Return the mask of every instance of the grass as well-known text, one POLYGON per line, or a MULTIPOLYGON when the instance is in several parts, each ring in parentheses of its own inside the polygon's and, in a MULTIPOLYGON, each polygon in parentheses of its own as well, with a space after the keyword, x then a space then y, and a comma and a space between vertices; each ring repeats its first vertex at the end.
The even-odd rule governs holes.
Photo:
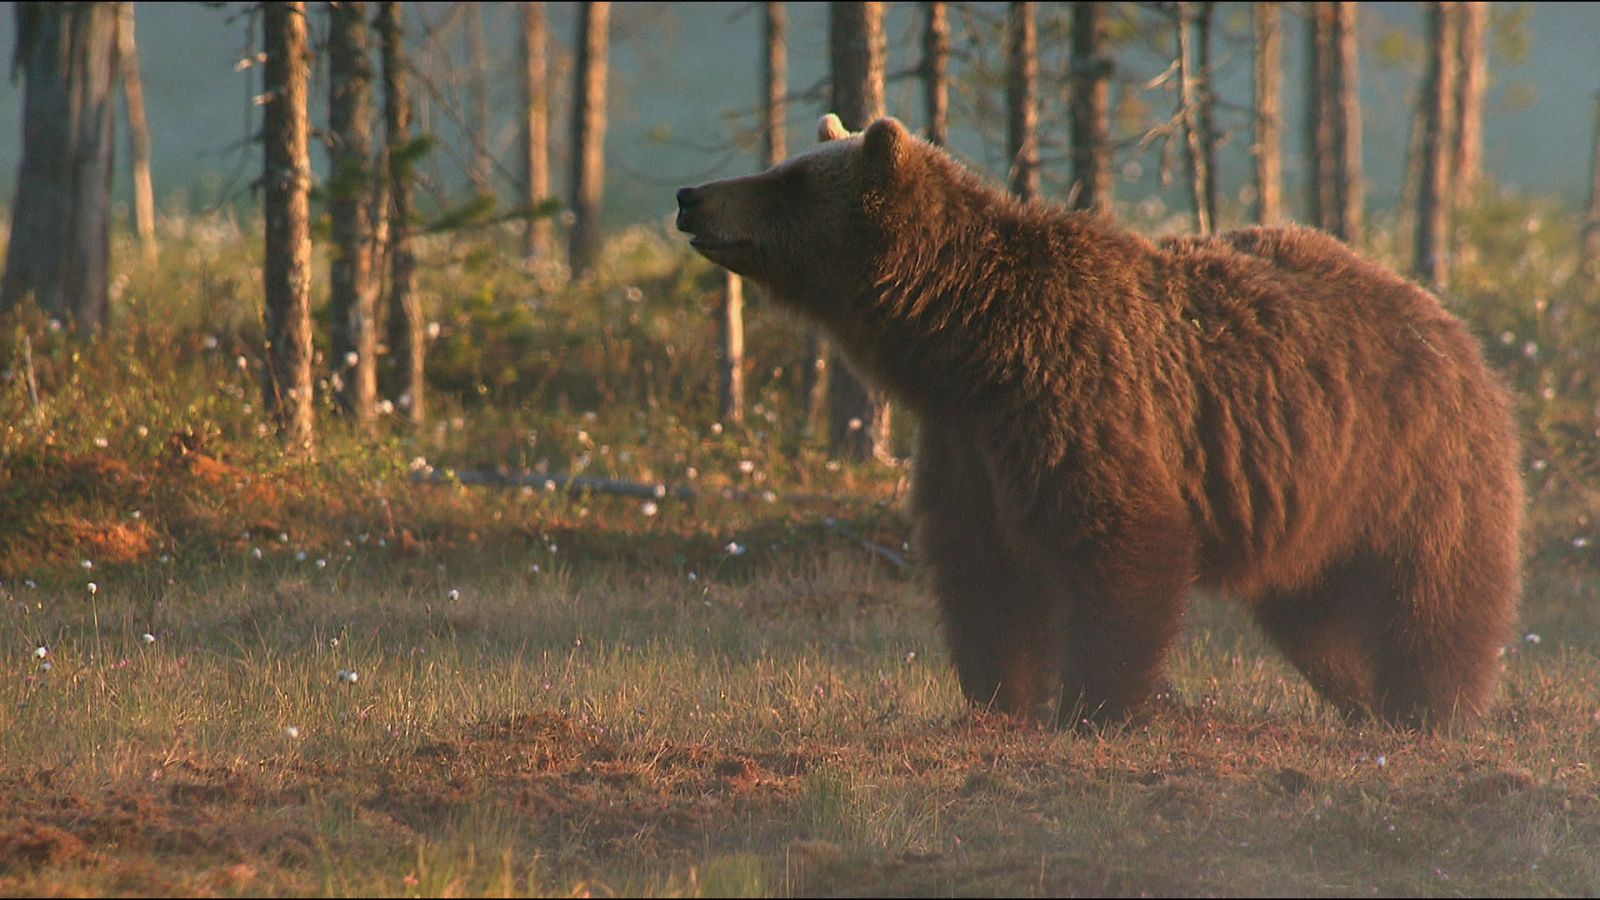
MULTIPOLYGON (((745 426, 713 420, 712 272, 647 234, 620 238, 601 278, 573 285, 466 243, 430 246, 430 303, 443 328, 435 347, 436 427, 358 434, 325 412, 316 460, 285 460, 259 424, 250 242, 224 224, 199 222, 165 240, 160 259, 124 273, 118 326, 87 345, 23 315, 0 333, 0 894, 336 895, 1241 894, 1594 895, 1600 887, 1600 561, 1591 449, 1561 440, 1582 394, 1540 399, 1565 355, 1553 328, 1541 368, 1523 352, 1499 361, 1518 388, 1529 436, 1530 555, 1519 639, 1507 648, 1502 698, 1479 727, 1429 738, 1339 722, 1231 604, 1198 598, 1172 665, 1172 693, 1145 722, 1088 735, 1018 727, 965 711, 917 568, 894 561, 907 539, 903 467, 831 465, 797 415, 803 342, 789 322, 758 308, 751 316, 753 415, 745 426), (411 483, 415 466, 572 472, 700 487, 694 502, 411 483), (34 406, 18 373, 20 341, 30 348, 41 400, 34 406)), ((1480 332, 1519 328, 1488 271, 1475 271, 1468 305, 1480 332)))

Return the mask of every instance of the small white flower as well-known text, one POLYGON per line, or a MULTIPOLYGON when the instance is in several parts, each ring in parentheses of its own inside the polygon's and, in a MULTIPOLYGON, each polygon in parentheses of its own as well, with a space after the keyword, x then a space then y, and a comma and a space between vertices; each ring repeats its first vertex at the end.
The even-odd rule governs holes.
POLYGON ((156 641, 156 637, 152 633, 146 632, 141 635, 142 642, 146 644, 152 644, 156 641))
POLYGON ((755 463, 751 460, 745 459, 739 461, 738 466, 739 471, 744 474, 751 474, 755 469, 755 463))
POLYGON ((47 660, 42 662, 39 667, 41 671, 47 672, 53 670, 53 664, 47 660))
POLYGON ((768 489, 763 492, 762 497, 763 501, 769 503, 775 503, 778 498, 776 493, 772 490, 768 489))
POLYGON ((163 564, 168 564, 171 562, 172 558, 170 554, 164 554, 166 553, 160 555, 159 562, 163 564))
POLYGON ((303 562, 309 557, 305 550, 300 550, 295 553, 295 560, 298 562, 303 562))
POLYGON ((340 683, 347 684, 353 684, 359 680, 359 673, 355 671, 340 669, 337 674, 337 678, 340 683))
POLYGON ((148 437, 149 433, 148 427, 144 425, 139 425, 136 430, 136 434, 141 438, 148 437))
POLYGON ((109 441, 104 437, 97 437, 92 440, 95 447, 103 449, 109 447, 109 441))
POLYGON ((243 355, 237 355, 235 362, 237 367, 241 370, 246 370, 249 364, 247 358, 243 355))
POLYGON ((289 537, 286 532, 281 532, 278 536, 278 541, 281 543, 288 543, 289 537))
POLYGON ((640 510, 641 514, 647 517, 653 517, 658 513, 659 509, 658 504, 653 501, 647 501, 641 504, 640 510))
POLYGON ((1375 761, 1378 767, 1382 768, 1386 767, 1387 763, 1386 756, 1384 755, 1377 756, 1375 761))
POLYGON ((437 339, 442 332, 442 328, 439 322, 435 321, 430 321, 426 328, 427 337, 430 339, 437 339))
POLYGON ((723 433, 723 425, 719 422, 714 422, 711 426, 711 432, 715 435, 719 435, 723 433))
POLYGON ((668 493, 666 485, 657 483, 654 487, 652 493, 656 499, 664 499, 668 493))
POLYGON ((458 589, 453 588, 447 592, 447 599, 452 602, 458 601, 460 597, 460 593, 458 589))
POLYGON ((205 350, 214 350, 218 348, 219 342, 216 336, 207 334, 201 342, 205 350))
POLYGON ((540 567, 537 563, 529 565, 529 570, 531 573, 538 574, 540 571, 540 567))
POLYGON ((253 559, 259 560, 263 558, 263 553, 260 547, 253 547, 251 551, 251 555, 253 559))
POLYGON ((291 725, 284 728, 284 732, 285 736, 291 739, 298 739, 301 733, 299 727, 291 725))
POLYGON ((1526 642, 1530 644, 1537 645, 1543 640, 1538 633, 1528 633, 1525 637, 1526 642))
POLYGON ((358 363, 360 358, 358 353, 354 351, 348 351, 344 356, 344 363, 347 368, 354 368, 358 363))
POLYGON ((35 658, 43 659, 48 655, 49 651, 47 647, 42 645, 37 647, 33 654, 37 657, 35 658))
POLYGON ((908 664, 915 660, 917 655, 915 651, 909 651, 906 655, 905 660, 908 664))
POLYGON ((321 569, 325 569, 327 565, 327 560, 324 558, 318 558, 315 562, 316 568, 321 569))
POLYGON ((86 570, 92 570, 94 566, 92 560, 85 559, 80 562, 81 567, 86 570))
POLYGON ((1588 537, 1581 537, 1574 538, 1572 542, 1572 546, 1577 549, 1582 549, 1588 546, 1590 544, 1588 537))
POLYGON ((727 544, 724 549, 727 554, 735 557, 743 555, 746 551, 746 546, 734 541, 727 544))
POLYGON ((848 430, 853 431, 860 431, 863 426, 862 420, 858 417, 852 417, 848 423, 848 430))
POLYGON ((687 577, 690 582, 697 582, 698 578, 697 573, 692 571, 688 573, 687 577))

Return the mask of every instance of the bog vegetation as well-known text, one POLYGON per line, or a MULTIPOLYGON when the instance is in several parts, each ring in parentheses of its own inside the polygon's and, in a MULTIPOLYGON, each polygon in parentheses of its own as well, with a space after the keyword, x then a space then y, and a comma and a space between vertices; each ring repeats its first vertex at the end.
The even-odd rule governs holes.
POLYGON ((804 336, 795 322, 759 303, 749 312, 749 412, 743 424, 717 420, 715 304, 721 276, 659 227, 616 235, 593 277, 571 282, 557 268, 521 263, 513 235, 492 229, 427 238, 420 270, 431 323, 432 424, 419 432, 390 417, 367 435, 324 408, 317 456, 292 460, 261 423, 260 243, 226 218, 168 219, 157 258, 118 251, 114 326, 86 344, 26 308, 4 321, 0 392, 0 893, 330 894, 1261 893, 1592 894, 1600 884, 1600 611, 1600 442, 1595 435, 1600 324, 1576 277, 1574 221, 1554 205, 1499 199, 1470 211, 1449 304, 1468 319, 1519 396, 1531 507, 1526 597, 1500 700, 1476 730, 1431 738, 1340 722, 1226 604, 1197 601, 1165 701, 1146 722, 1089 736, 1016 728, 966 713, 908 549, 901 465, 831 463, 803 411, 804 336), (562 474, 668 487, 651 497, 547 489, 562 474), (467 472, 501 476, 506 487, 461 484, 467 472))

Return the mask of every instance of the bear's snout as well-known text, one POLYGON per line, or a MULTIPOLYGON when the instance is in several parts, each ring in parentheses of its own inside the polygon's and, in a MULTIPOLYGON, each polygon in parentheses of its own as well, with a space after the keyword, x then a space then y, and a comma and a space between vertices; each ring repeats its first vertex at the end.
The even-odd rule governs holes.
POLYGON ((691 232, 696 229, 691 217, 695 210, 700 206, 701 194, 693 188, 686 187, 679 190, 676 195, 678 206, 678 212, 676 220, 676 226, 680 231, 691 232))

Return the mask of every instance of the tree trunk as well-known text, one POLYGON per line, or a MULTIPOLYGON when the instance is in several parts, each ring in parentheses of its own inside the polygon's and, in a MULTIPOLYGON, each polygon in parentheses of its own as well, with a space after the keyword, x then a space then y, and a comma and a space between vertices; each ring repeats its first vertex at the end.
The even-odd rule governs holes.
POLYGON ((724 280, 724 292, 720 320, 722 341, 721 345, 720 414, 723 419, 733 422, 743 422, 745 401, 743 300, 742 279, 737 275, 727 271, 724 280))
MULTIPOLYGON (((548 29, 545 2, 523 2, 522 43, 524 68, 523 89, 524 113, 523 129, 524 203, 531 212, 550 197, 549 137, 549 97, 547 51, 548 29)), ((551 219, 547 214, 527 219, 523 236, 524 256, 530 259, 543 259, 549 256, 551 248, 551 219)))
POLYGON ((110 251, 110 199, 114 170, 114 89, 117 72, 118 3, 15 3, 17 41, 13 69, 24 73, 23 145, 12 212, 12 227, 4 277, 0 281, 0 312, 12 308, 32 296, 45 313, 92 334, 107 323, 110 251))
POLYGON ((402 4, 398 2, 381 2, 378 16, 385 94, 386 181, 389 189, 388 258, 390 269, 387 330, 389 351, 386 392, 398 410, 414 425, 420 426, 426 421, 425 370, 425 335, 421 299, 416 290, 416 264, 412 242, 413 196, 413 171, 416 155, 411 136, 411 114, 408 83, 409 65, 405 52, 402 4))
POLYGON ((1307 57, 1306 138, 1310 177, 1309 192, 1309 221, 1316 226, 1332 232, 1336 206, 1334 186, 1335 132, 1328 87, 1334 80, 1333 3, 1319 1, 1306 4, 1310 18, 1307 29, 1307 57))
POLYGON ((571 121, 572 197, 571 208, 575 216, 571 237, 569 258, 572 275, 579 276, 591 270, 598 260, 602 246, 601 216, 604 181, 604 141, 607 122, 606 96, 609 46, 609 24, 610 2, 589 2, 580 6, 575 73, 576 79, 571 121))
POLYGON ((331 176, 326 186, 334 251, 330 267, 330 300, 333 383, 341 409, 365 425, 374 417, 376 397, 376 283, 373 276, 373 232, 369 199, 372 186, 371 161, 372 70, 366 21, 367 3, 346 1, 329 5, 328 61, 330 90, 329 107, 331 176))
POLYGON ((469 175, 474 191, 479 195, 492 194, 492 161, 489 146, 490 122, 487 93, 488 63, 483 20, 483 3, 473 1, 464 3, 465 22, 469 53, 468 93, 471 110, 472 165, 469 175))
POLYGON ((1204 136, 1200 108, 1203 83, 1198 72, 1190 25, 1191 20, 1199 22, 1194 3, 1178 2, 1177 7, 1178 56, 1180 87, 1180 117, 1185 137, 1185 149, 1194 215, 1194 231, 1201 236, 1211 235, 1214 223, 1214 197, 1210 172, 1209 143, 1204 136))
POLYGON ((923 81, 927 139, 935 145, 944 146, 948 143, 948 76, 950 45, 950 30, 946 2, 923 2, 922 6, 924 13, 921 74, 923 81))
POLYGON ((1332 77, 1327 88, 1332 121, 1333 161, 1332 205, 1333 215, 1330 230, 1334 235, 1351 244, 1358 244, 1364 236, 1364 189, 1358 67, 1357 2, 1332 2, 1332 77))
POLYGON ((1592 152, 1590 193, 1583 230, 1580 265, 1580 279, 1586 290, 1586 295, 1590 302, 1600 298, 1600 96, 1597 96, 1594 112, 1594 126, 1592 152))
POLYGON ((1458 29, 1454 23, 1459 11, 1457 3, 1445 1, 1429 4, 1426 35, 1429 42, 1429 55, 1420 101, 1425 112, 1421 151, 1422 167, 1419 181, 1414 260, 1415 275, 1420 282, 1436 290, 1444 288, 1448 275, 1450 208, 1450 151, 1453 141, 1450 133, 1455 114, 1454 106, 1458 29))
POLYGON ((768 169, 786 158, 787 31, 788 25, 786 6, 779 2, 764 3, 764 51, 761 64, 763 89, 762 114, 763 127, 762 144, 762 167, 768 169))
POLYGON ((1459 19, 1459 70, 1456 85, 1456 105, 1457 121, 1453 159, 1453 193, 1457 201, 1471 196, 1481 177, 1483 105, 1487 86, 1487 37, 1490 9, 1490 2, 1468 2, 1462 4, 1459 19))
POLYGON ((157 249, 154 219, 154 204, 150 160, 150 141, 143 94, 135 32, 134 2, 119 3, 118 54, 128 127, 135 231, 146 258, 153 258, 157 249))
POLYGON ((1035 10, 1033 2, 1010 2, 1008 7, 1006 53, 1007 61, 1006 99, 1007 105, 1007 158, 1009 162, 1009 183, 1012 193, 1026 202, 1039 196, 1039 165, 1037 131, 1038 40, 1035 10))
POLYGON ((1255 144, 1253 151, 1256 188, 1254 219, 1257 224, 1271 227, 1279 224, 1283 217, 1281 132, 1282 124, 1281 89, 1282 65, 1282 49, 1281 2, 1264 2, 1253 5, 1255 33, 1255 111, 1254 122, 1255 144))
POLYGON ((1079 2, 1072 5, 1070 100, 1073 183, 1068 202, 1072 208, 1110 212, 1113 190, 1113 176, 1110 140, 1110 77, 1112 66, 1106 51, 1106 4, 1102 2, 1079 2))
POLYGON ((1213 83, 1212 50, 1212 36, 1216 3, 1211 0, 1205 0, 1191 5, 1195 18, 1194 52, 1195 66, 1193 70, 1199 145, 1204 162, 1201 172, 1203 193, 1208 219, 1214 231, 1218 214, 1216 145, 1217 129, 1215 125, 1215 95, 1213 83))
POLYGON ((263 9, 265 171, 264 175, 265 263, 264 271, 266 360, 265 407, 275 419, 286 448, 293 453, 311 453, 314 437, 314 400, 312 390, 312 354, 309 195, 311 179, 307 114, 309 63, 304 2, 268 3, 263 9))
MULTIPOLYGON (((882 2, 829 2, 829 38, 831 73, 831 106, 849 130, 860 130, 884 114, 885 45, 882 2)), ((870 458, 888 459, 891 415, 887 400, 878 391, 870 391, 840 362, 837 351, 830 351, 825 368, 828 401, 831 452, 836 456, 858 461, 870 458)))

